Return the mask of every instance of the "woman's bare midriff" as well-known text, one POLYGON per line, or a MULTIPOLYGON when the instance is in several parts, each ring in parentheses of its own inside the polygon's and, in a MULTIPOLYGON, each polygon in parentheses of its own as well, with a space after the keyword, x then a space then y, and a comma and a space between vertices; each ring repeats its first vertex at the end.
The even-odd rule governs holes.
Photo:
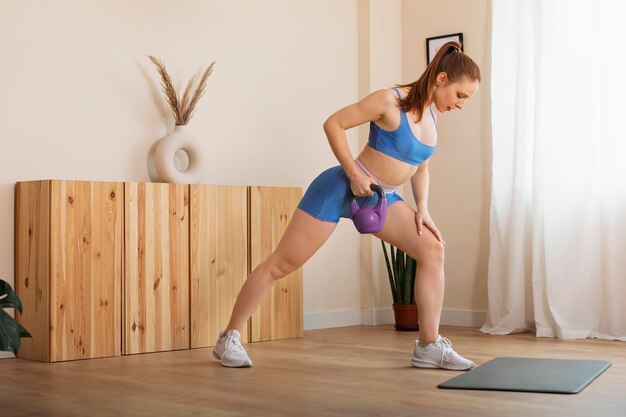
POLYGON ((417 170, 416 166, 410 164, 391 157, 369 146, 365 146, 363 150, 358 157, 359 160, 371 174, 389 185, 398 186, 403 184, 413 176, 417 170))

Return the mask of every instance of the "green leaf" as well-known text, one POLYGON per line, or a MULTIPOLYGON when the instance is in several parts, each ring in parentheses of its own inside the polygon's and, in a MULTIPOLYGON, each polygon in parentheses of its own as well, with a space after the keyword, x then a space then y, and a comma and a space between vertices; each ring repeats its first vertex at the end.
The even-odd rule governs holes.
POLYGON ((398 303, 401 303, 402 297, 402 281, 398 266, 398 259, 400 256, 402 252, 397 249, 396 247, 393 248, 396 253, 394 260, 395 261, 393 266, 394 272, 394 279, 397 297, 398 303))
POLYGON ((20 347, 21 341, 21 337, 31 337, 30 333, 3 309, 5 308, 14 308, 21 313, 22 311, 22 305, 18 297, 8 283, 4 280, 0 280, 0 351, 9 351, 16 354, 20 347))
POLYGON ((415 285, 415 280, 417 269, 417 261, 401 250, 389 244, 391 255, 391 261, 385 243, 381 240, 384 255, 392 294, 393 302, 399 304, 415 304, 415 297, 414 293, 415 285))
POLYGON ((18 323, 4 310, 0 310, 0 351, 10 351, 17 355, 21 342, 21 337, 31 337, 28 331, 18 323))
POLYGON ((394 303, 398 303, 399 302, 396 289, 395 286, 393 277, 393 273, 391 267, 389 258, 385 244, 383 240, 381 240, 381 242, 385 259, 391 291, 392 297, 394 303))
POLYGON ((405 295, 404 296, 405 282, 405 253, 399 249, 397 250, 398 254, 397 256, 398 270, 399 285, 400 293, 400 299, 403 300, 405 295))
POLYGON ((398 276, 400 279, 400 290, 404 290, 404 252, 402 252, 399 248, 398 251, 398 255, 396 259, 398 262, 398 276))
POLYGON ((0 280, 0 309, 5 308, 14 308, 21 313, 22 311, 22 304, 10 285, 10 284, 3 280, 0 280))
POLYGON ((413 284, 413 271, 412 266, 411 259, 407 254, 406 261, 406 267, 404 271, 404 277, 403 300, 403 304, 410 304, 411 299, 411 295, 413 284))
POLYGON ((411 296, 411 300, 410 304, 416 304, 415 297, 415 284, 417 269, 417 265, 418 265, 416 260, 412 258, 410 258, 412 266, 412 275, 411 296))

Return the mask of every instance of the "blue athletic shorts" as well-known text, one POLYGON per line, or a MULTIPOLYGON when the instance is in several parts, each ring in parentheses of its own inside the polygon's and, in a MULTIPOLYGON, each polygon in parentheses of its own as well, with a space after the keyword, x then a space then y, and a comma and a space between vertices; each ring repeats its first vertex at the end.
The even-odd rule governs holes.
MULTIPOLYGON (((317 177, 310 185, 299 204, 298 208, 320 220, 337 223, 342 218, 350 218, 349 203, 352 197, 350 183, 342 167, 339 165, 326 170, 317 177)), ((379 196, 375 193, 374 195, 369 197, 365 196, 356 198, 359 206, 368 205, 376 205, 379 196)), ((388 207, 389 206, 403 199, 395 192, 386 194, 388 207)))

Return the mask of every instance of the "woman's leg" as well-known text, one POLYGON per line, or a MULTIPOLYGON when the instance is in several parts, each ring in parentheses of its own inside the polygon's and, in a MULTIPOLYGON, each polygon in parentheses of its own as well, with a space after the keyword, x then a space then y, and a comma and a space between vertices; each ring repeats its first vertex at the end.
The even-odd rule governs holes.
POLYGON ((405 201, 400 201, 389 206, 387 210, 387 219, 383 230, 375 235, 377 237, 389 243, 403 251, 418 261, 415 283, 415 296, 418 312, 420 343, 433 343, 439 334, 439 327, 444 295, 444 250, 443 246, 429 229, 424 227, 422 236, 418 236, 415 221, 415 212, 405 201))
POLYGON ((453 370, 469 370, 475 365, 472 361, 464 358, 453 350, 451 342, 447 339, 439 337, 439 325, 443 303, 444 289, 444 251, 443 246, 429 229, 423 227, 423 236, 418 236, 415 221, 415 211, 403 201, 388 206, 386 223, 382 231, 375 235, 397 247, 419 262, 416 274, 415 293, 420 330, 419 344, 414 347, 411 365, 417 368, 441 368, 453 370))
POLYGON ((245 323, 254 312, 262 299, 275 282, 302 266, 323 244, 330 236, 336 227, 336 223, 319 220, 297 208, 276 249, 265 261, 258 265, 246 280, 238 296, 228 325, 225 331, 232 330, 241 331, 245 323))

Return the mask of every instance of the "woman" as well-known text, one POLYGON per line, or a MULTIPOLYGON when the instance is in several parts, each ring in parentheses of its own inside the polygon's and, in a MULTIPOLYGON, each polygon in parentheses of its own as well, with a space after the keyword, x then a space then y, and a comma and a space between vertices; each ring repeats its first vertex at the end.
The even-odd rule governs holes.
POLYGON ((341 217, 349 217, 348 203, 352 193, 360 198, 360 203, 373 204, 378 198, 369 187, 373 184, 379 184, 386 194, 388 207, 386 224, 375 236, 397 247, 418 261, 415 288, 415 298, 419 314, 420 340, 416 341, 411 363, 414 367, 468 370, 475 364, 459 355, 452 349, 450 341, 440 336, 438 330, 444 295, 444 242, 427 209, 429 183, 428 162, 437 144, 436 121, 431 105, 442 113, 463 107, 466 101, 477 92, 480 80, 480 70, 473 60, 462 52, 458 42, 449 42, 442 46, 418 81, 395 88, 376 91, 358 102, 339 110, 326 120, 324 127, 330 146, 340 165, 326 171, 314 180, 303 197, 275 251, 251 273, 240 292, 227 328, 220 335, 212 355, 227 367, 251 367, 251 361, 240 342, 240 332, 246 321, 256 309, 262 298, 275 282, 302 266, 331 235, 341 217), (370 121, 370 133, 368 143, 355 161, 349 150, 345 131, 370 121), (396 187, 410 179, 417 207, 416 212, 396 194, 396 187))

